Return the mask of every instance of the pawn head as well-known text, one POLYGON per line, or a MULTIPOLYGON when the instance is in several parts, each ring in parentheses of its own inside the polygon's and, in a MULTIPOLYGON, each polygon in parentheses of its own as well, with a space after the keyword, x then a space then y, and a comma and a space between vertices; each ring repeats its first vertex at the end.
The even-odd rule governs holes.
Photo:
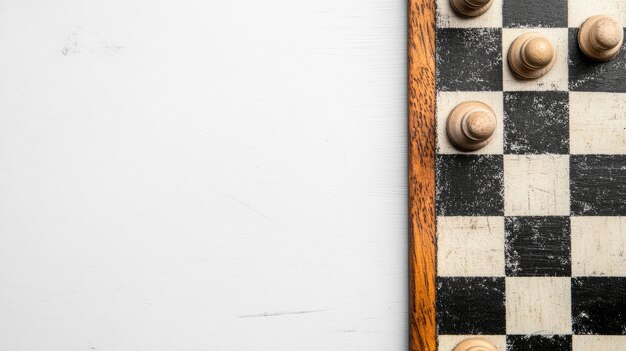
POLYGON ((469 137, 475 140, 487 140, 494 133, 496 126, 495 119, 492 113, 488 111, 484 110, 479 110, 470 113, 467 117, 466 124, 466 131, 469 137))
POLYGON ((551 63, 554 58, 555 53, 555 49, 552 43, 549 39, 542 37, 538 37, 529 40, 524 49, 523 54, 523 58, 526 63, 530 66, 534 68, 542 68, 546 67, 551 63))
POLYGON ((610 17, 605 17, 598 20, 592 27, 591 32, 593 43, 600 49, 607 50, 612 49, 619 45, 623 37, 623 29, 617 21, 610 17))

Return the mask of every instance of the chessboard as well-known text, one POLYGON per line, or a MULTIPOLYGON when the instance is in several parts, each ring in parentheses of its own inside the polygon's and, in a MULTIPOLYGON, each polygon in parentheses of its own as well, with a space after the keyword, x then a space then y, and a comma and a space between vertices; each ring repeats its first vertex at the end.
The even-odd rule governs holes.
MULTIPOLYGON (((450 351, 462 340, 477 336, 488 339, 502 351, 538 350, 543 351, 626 351, 626 47, 612 62, 600 63, 589 60, 579 49, 577 38, 580 26, 589 17, 600 13, 614 17, 626 28, 626 0, 496 0, 484 15, 472 18, 459 17, 447 0, 437 0, 434 16, 434 46, 431 52, 410 42, 410 54, 434 55, 433 85, 416 82, 429 76, 417 68, 422 59, 411 59, 409 89, 434 89, 432 111, 422 105, 430 102, 428 93, 410 90, 410 118, 420 119, 410 123, 410 196, 416 197, 411 205, 412 261, 411 349, 450 351), (454 107, 465 101, 481 101, 494 109, 498 124, 490 144, 474 152, 458 151, 446 135, 446 120, 454 107), (519 35, 535 31, 550 39, 556 48, 557 60, 550 73, 536 80, 517 79, 507 64, 508 48, 519 35), (426 132, 436 135, 431 143, 418 139, 427 137, 426 132), (424 216, 434 216, 430 231, 424 216), (432 158, 433 179, 426 176, 432 158), (429 270, 430 251, 435 269, 429 270), (434 116, 432 125, 427 120, 431 112, 434 116), (435 294, 431 299, 422 295, 435 294)), ((414 38, 429 38, 428 20, 413 23, 414 38)), ((428 1, 420 0, 410 9, 425 17, 428 11, 418 7, 428 1)))

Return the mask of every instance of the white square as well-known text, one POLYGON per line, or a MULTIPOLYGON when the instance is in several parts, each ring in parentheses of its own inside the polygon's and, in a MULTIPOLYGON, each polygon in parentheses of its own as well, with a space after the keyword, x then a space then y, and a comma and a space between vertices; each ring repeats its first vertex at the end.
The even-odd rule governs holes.
POLYGON ((470 338, 479 337, 483 338, 493 343, 499 350, 504 351, 506 350, 506 336, 502 335, 438 335, 438 350, 443 351, 452 351, 454 347, 463 341, 470 338))
POLYGON ((626 336, 619 335, 574 335, 572 338, 573 345, 572 350, 575 351, 624 351, 626 348, 626 336))
POLYGON ((505 276, 504 243, 504 217, 452 217, 440 216, 437 220, 437 276, 505 276))
POLYGON ((626 94, 612 93, 570 92, 570 150, 572 154, 626 154, 626 94))
POLYGON ((506 326, 507 334, 572 334, 571 306, 571 279, 563 277, 508 277, 506 281, 506 326))
POLYGON ((592 217, 571 217, 571 244, 572 276, 626 276, 626 217, 592 217))
POLYGON ((460 153, 483 154, 503 154, 503 92, 456 92, 439 92, 437 95, 436 114, 437 144, 439 154, 456 154, 460 153), (446 130, 446 125, 447 119, 451 111, 458 105, 468 101, 477 101, 485 103, 492 108, 495 113, 497 121, 497 127, 491 140, 486 146, 478 150, 468 152, 459 150, 454 147, 449 140, 446 130))
POLYGON ((504 210, 506 216, 533 216, 566 215, 570 213, 569 155, 504 155, 504 210))
POLYGON ((450 4, 450 0, 437 0, 437 13, 436 24, 437 28, 497 28, 502 27, 503 23, 502 8, 503 0, 494 0, 488 11, 480 16, 474 17, 466 17, 458 15, 453 9, 450 4))
POLYGON ((592 16, 599 15, 608 15, 613 17, 617 20, 621 22, 622 26, 626 28, 626 1, 622 0, 568 0, 568 26, 571 28, 577 28, 581 26, 585 20, 592 16))
POLYGON ((530 29, 520 28, 504 28, 503 31, 503 87, 504 91, 568 91, 568 28, 534 28, 530 29), (556 62, 552 70, 542 77, 534 80, 521 80, 515 77, 508 64, 508 50, 512 43, 521 35, 530 32, 537 32, 544 35, 552 41, 555 47, 557 57, 556 62))

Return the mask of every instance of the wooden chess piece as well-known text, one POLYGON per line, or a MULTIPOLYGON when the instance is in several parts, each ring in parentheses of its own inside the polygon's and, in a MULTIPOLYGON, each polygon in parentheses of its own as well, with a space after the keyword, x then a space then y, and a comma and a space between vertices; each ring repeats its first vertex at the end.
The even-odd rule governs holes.
POLYGON ((497 120, 494 111, 487 105, 481 102, 473 101, 462 103, 454 108, 448 117, 447 122, 447 131, 448 137, 452 144, 461 150, 470 151, 477 150, 487 145, 495 131, 497 124, 497 120))
POLYGON ((579 31, 578 40, 579 46, 583 53, 589 58, 596 61, 609 61, 616 57, 619 53, 624 42, 624 31, 621 25, 614 19, 608 16, 600 15, 590 17, 584 22, 579 31))
POLYGON ((475 337, 477 338, 472 338, 465 340, 457 345, 452 351, 498 351, 497 347, 492 343, 486 339, 479 337, 475 337))
POLYGON ((557 57, 555 48, 552 42, 544 36, 538 33, 525 33, 517 38, 511 45, 508 54, 508 63, 514 74, 521 79, 536 79, 545 75, 554 67, 557 57))
POLYGON ((474 17, 479 16, 486 12, 491 6, 494 0, 450 0, 451 7, 458 13, 461 15, 469 17, 474 17))

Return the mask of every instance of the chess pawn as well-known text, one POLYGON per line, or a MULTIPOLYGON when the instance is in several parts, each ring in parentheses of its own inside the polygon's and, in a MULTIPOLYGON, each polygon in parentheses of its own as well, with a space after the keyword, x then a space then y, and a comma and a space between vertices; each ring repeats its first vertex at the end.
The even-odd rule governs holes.
POLYGON ((545 75, 553 68, 556 61, 556 51, 552 42, 544 36, 538 33, 526 33, 517 38, 511 45, 508 54, 508 63, 514 74, 521 79, 536 79, 545 75))
POLYGON ((479 16, 486 12, 491 6, 494 0, 450 0, 451 7, 458 13, 464 16, 470 17, 474 17, 479 16))
POLYGON ((490 141, 491 136, 494 134, 497 124, 495 113, 489 106, 483 103, 475 101, 471 101, 462 103, 455 107, 448 117, 447 122, 447 131, 448 137, 452 144, 458 148, 465 151, 470 151, 477 150, 487 145, 490 141))
POLYGON ((479 337, 475 337, 477 338, 472 338, 465 340, 457 345, 452 351, 498 351, 496 346, 486 339, 479 337))
POLYGON ((585 21, 580 29, 578 38, 579 46, 583 53, 592 60, 599 61, 609 61, 616 57, 620 51, 624 41, 624 32, 622 27, 617 21, 610 17, 601 15, 591 17, 585 21))

